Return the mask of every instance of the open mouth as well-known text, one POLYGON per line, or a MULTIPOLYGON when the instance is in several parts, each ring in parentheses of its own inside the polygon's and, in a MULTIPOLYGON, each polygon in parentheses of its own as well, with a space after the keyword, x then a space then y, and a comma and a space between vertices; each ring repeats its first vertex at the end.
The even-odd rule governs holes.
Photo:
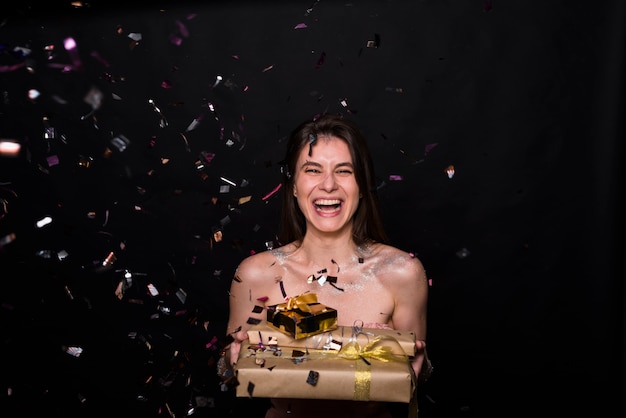
POLYGON ((341 207, 341 201, 336 199, 319 199, 314 202, 316 209, 321 212, 329 212, 327 213, 333 212, 337 210, 341 207))

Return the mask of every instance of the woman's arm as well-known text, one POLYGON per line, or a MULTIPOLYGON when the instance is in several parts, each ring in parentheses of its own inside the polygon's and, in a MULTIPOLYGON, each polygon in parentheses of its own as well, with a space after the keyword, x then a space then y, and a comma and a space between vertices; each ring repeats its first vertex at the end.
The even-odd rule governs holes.
POLYGON ((392 324, 395 329, 413 331, 416 337, 416 354, 412 362, 413 368, 420 381, 425 381, 432 370, 432 366, 428 357, 426 347, 427 317, 428 290, 428 283, 424 267, 419 259, 411 255, 407 254, 403 261, 394 266, 394 270, 390 275, 389 285, 393 291, 395 305, 392 317, 392 324))
POLYGON ((260 321, 265 319, 265 310, 255 310, 257 294, 257 292, 262 291, 262 271, 260 266, 267 254, 259 253, 243 260, 236 269, 234 277, 231 284, 229 295, 229 317, 227 325, 227 333, 232 339, 230 345, 226 347, 224 352, 227 363, 232 366, 237 361, 242 343, 248 339, 247 330, 255 321, 260 321))

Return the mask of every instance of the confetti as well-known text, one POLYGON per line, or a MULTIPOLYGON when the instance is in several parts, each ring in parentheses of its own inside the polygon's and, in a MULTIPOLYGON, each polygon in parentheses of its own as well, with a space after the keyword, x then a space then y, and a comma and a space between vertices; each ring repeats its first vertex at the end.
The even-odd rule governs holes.
POLYGON ((74 38, 70 37, 64 39, 64 43, 63 44, 65 49, 68 53, 72 62, 73 68, 75 70, 79 70, 79 71, 83 69, 83 65, 78 52, 78 47, 76 42, 74 38))
POLYGON ((313 386, 316 386, 318 382, 319 378, 319 372, 312 370, 310 370, 308 376, 306 380, 307 383, 313 386))
POLYGON ((45 217, 36 222, 36 226, 37 228, 41 228, 52 223, 52 218, 48 216, 45 217))
POLYGON ((260 199, 264 201, 266 201, 267 200, 275 194, 282 187, 282 183, 280 183, 271 191, 260 199))

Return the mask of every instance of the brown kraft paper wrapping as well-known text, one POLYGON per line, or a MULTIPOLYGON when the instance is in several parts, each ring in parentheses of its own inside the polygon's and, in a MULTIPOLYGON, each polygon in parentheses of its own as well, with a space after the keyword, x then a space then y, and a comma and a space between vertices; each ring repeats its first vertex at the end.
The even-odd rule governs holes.
POLYGON ((253 354, 255 346, 250 351, 247 346, 242 346, 242 351, 235 367, 237 380, 236 395, 242 397, 268 398, 272 397, 287 398, 325 399, 365 401, 366 400, 410 403, 415 388, 415 377, 407 357, 402 355, 400 359, 385 361, 369 358, 365 360, 361 358, 353 360, 338 357, 338 351, 310 351, 307 359, 298 361, 291 357, 292 349, 282 348, 282 356, 276 356, 269 351, 253 354), (313 383, 310 378, 310 372, 318 373, 317 380, 313 383))
MULTIPOLYGON (((272 341, 280 347, 292 347, 302 349, 323 349, 325 344, 340 343, 347 342, 353 334, 352 327, 344 326, 339 326, 335 329, 304 338, 296 339, 287 335, 264 322, 252 326, 248 331, 249 343, 255 345, 260 343, 267 345, 272 341)), ((362 345, 366 344, 370 340, 378 336, 382 336, 395 339, 398 344, 390 344, 393 354, 399 355, 404 354, 410 357, 414 357, 416 348, 415 346, 416 338, 413 332, 386 329, 362 328, 357 337, 357 341, 362 345)))

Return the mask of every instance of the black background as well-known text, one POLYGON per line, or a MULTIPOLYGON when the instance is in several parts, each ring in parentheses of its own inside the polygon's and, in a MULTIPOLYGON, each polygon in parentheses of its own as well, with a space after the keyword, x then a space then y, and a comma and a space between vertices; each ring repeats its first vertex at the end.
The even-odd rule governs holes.
POLYGON ((18 156, 0 156, 0 233, 3 409, 11 416, 55 413, 70 417, 101 413, 140 416, 186 416, 193 407, 194 415, 225 416, 252 409, 248 416, 263 416, 264 400, 241 399, 221 390, 215 372, 218 342, 225 332, 230 281, 239 260, 276 244, 280 176, 285 138, 296 124, 322 112, 341 113, 360 124, 375 155, 379 189, 388 230, 396 246, 415 253, 424 263, 430 282, 428 345, 436 373, 420 390, 421 417, 512 417, 538 414, 618 416, 623 409, 624 226, 622 216, 624 5, 618 1, 597 4, 575 1, 372 1, 165 2, 142 6, 99 3, 34 5, 22 2, 3 8, 0 35, 1 138, 22 144, 18 156), (66 37, 76 40, 78 67, 63 46, 66 37), (82 347, 80 356, 67 354, 66 347, 82 347), (114 292, 122 281, 128 285, 123 297, 114 292), (40 228, 35 223, 48 215, 53 222, 40 228), (101 94, 102 102, 89 102, 92 90, 101 94), (126 148, 116 146, 113 138, 126 138, 126 148))

